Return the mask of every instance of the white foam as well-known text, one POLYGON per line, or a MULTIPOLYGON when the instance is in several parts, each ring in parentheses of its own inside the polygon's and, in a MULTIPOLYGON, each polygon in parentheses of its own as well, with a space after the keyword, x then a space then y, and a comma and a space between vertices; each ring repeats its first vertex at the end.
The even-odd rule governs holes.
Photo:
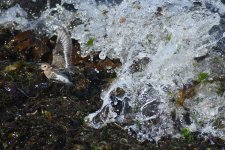
POLYGON ((6 25, 4 26, 12 25, 17 24, 15 25, 16 29, 23 29, 29 26, 30 22, 27 19, 27 12, 25 12, 17 3, 15 6, 10 8, 5 11, 2 11, 0 17, 0 25, 6 25))

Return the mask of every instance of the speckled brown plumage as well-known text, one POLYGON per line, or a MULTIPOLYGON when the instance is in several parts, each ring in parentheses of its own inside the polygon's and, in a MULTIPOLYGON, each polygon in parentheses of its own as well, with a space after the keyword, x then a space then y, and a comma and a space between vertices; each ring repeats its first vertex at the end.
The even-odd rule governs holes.
POLYGON ((53 57, 52 64, 44 63, 41 64, 41 68, 44 72, 45 76, 49 79, 50 79, 62 82, 67 84, 71 84, 73 83, 69 81, 68 77, 64 74, 62 70, 72 72, 70 69, 71 69, 71 60, 72 46, 72 42, 71 37, 69 33, 66 29, 62 28, 61 28, 57 30, 58 34, 58 35, 55 48, 53 51, 53 57))

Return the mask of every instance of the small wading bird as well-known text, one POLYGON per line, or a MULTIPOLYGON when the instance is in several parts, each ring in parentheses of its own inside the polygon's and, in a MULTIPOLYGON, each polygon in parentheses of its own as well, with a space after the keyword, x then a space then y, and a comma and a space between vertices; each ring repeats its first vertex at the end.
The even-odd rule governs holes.
POLYGON ((46 77, 51 80, 61 82, 70 85, 72 85, 72 82, 71 82, 66 74, 71 73, 71 60, 72 46, 72 42, 70 34, 66 29, 62 28, 56 30, 58 34, 55 48, 53 50, 53 58, 52 63, 51 65, 47 63, 41 63, 41 70, 43 70, 46 77))

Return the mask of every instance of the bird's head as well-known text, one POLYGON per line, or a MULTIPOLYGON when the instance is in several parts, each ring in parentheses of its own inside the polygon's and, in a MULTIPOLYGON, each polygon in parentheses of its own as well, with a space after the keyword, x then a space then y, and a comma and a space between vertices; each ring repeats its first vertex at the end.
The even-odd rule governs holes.
POLYGON ((49 65, 51 64, 43 63, 40 65, 41 70, 45 71, 50 69, 53 68, 49 65))

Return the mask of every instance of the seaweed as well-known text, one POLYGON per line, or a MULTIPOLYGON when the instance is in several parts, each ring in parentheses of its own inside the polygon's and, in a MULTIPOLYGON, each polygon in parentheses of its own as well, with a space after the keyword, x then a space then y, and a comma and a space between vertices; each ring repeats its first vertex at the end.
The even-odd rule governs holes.
POLYGON ((207 73, 201 72, 203 73, 199 73, 197 79, 198 83, 199 82, 206 80, 209 76, 209 74, 207 73))
POLYGON ((89 39, 86 45, 89 47, 93 46, 95 38, 93 38, 93 37, 89 39))

